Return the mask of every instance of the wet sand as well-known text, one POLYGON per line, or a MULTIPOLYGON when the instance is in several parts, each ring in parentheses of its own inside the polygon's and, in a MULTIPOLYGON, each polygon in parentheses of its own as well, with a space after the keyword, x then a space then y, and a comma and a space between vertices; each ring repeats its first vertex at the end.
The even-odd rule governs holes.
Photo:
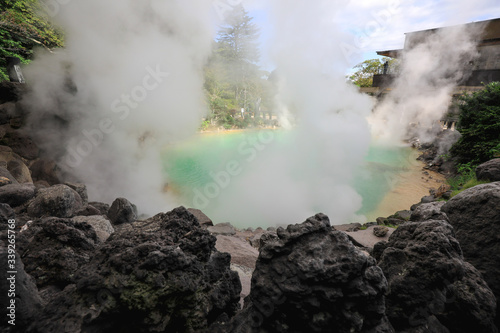
POLYGON ((438 189, 445 181, 445 177, 441 174, 423 169, 424 163, 416 160, 420 153, 416 149, 411 158, 416 161, 410 165, 406 171, 394 179, 396 183, 392 190, 387 194, 377 208, 373 211, 366 215, 368 221, 374 221, 378 217, 386 217, 391 215, 400 210, 408 210, 414 204, 419 202, 423 196, 429 195, 429 189, 433 188, 438 189))

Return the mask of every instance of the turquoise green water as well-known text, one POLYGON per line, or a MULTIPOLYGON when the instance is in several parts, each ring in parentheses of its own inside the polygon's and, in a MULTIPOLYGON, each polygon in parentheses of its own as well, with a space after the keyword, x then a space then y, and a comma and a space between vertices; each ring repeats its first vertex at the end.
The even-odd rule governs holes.
MULTIPOLYGON (((217 202, 219 191, 224 191, 227 174, 233 172, 230 177, 242 177, 245 173, 244 167, 264 149, 268 138, 260 132, 241 131, 221 134, 201 134, 183 144, 167 148, 163 155, 164 168, 169 184, 169 191, 173 191, 182 205, 203 209, 208 215, 215 214, 214 210, 221 209, 224 202, 217 202), (221 186, 210 188, 209 194, 214 194, 209 198, 210 204, 205 207, 205 194, 201 200, 199 194, 216 182, 221 186)), ((356 171, 351 184, 363 199, 362 207, 357 213, 363 215, 368 215, 375 211, 385 196, 396 185, 398 176, 407 170, 412 150, 406 147, 393 147, 371 146, 365 158, 365 163, 356 171)), ((287 133, 283 131, 270 131, 274 142, 285 142, 290 139, 287 133)))

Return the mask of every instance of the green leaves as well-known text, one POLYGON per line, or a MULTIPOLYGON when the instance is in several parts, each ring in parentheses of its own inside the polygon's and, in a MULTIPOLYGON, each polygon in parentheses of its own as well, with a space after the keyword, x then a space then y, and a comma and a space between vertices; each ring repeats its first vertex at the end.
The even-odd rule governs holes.
POLYGON ((388 68, 392 71, 397 71, 399 64, 398 59, 385 57, 381 59, 371 59, 367 60, 353 67, 357 69, 348 79, 356 85, 360 87, 371 87, 373 83, 373 75, 378 74, 383 74, 384 70, 384 64, 387 60, 388 64, 388 68))
POLYGON ((37 46, 42 46, 49 49, 63 46, 63 33, 51 24, 47 15, 43 14, 42 8, 37 0, 4 0, 0 5, 0 80, 8 80, 5 67, 5 58, 10 56, 19 58, 22 63, 28 63, 33 54, 33 48, 37 46))
POLYGON ((483 89, 470 95, 466 95, 461 98, 462 103, 460 106, 460 118, 457 127, 462 136, 456 144, 450 149, 451 154, 457 158, 459 163, 475 166, 496 157, 500 154, 500 82, 492 82, 483 89))
MULTIPOLYGON (((270 90, 269 83, 266 78, 267 73, 261 70, 257 64, 259 60, 258 39, 258 28, 243 7, 239 5, 230 13, 228 13, 225 23, 221 26, 213 47, 214 51, 205 68, 205 82, 204 86, 207 98, 207 104, 210 110, 209 120, 226 128, 241 128, 249 125, 251 118, 248 113, 259 111, 260 106, 267 107, 271 98, 267 95, 270 90), (245 109, 244 116, 240 112, 241 108, 245 109)), ((257 117, 253 119, 257 122, 257 117)))

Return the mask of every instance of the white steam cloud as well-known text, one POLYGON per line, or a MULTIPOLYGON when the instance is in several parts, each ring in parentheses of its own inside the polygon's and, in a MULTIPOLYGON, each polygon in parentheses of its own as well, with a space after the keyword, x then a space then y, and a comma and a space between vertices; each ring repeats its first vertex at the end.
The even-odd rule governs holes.
MULTIPOLYGON (((209 53, 215 25, 212 19, 218 12, 210 1, 202 0, 179 1, 90 0, 74 1, 61 5, 57 20, 67 33, 66 50, 55 55, 40 55, 26 71, 33 90, 26 100, 32 110, 31 124, 44 150, 52 155, 69 172, 88 185, 90 199, 111 202, 115 197, 124 196, 137 205, 139 210, 152 214, 176 206, 175 198, 165 198, 161 192, 164 181, 160 152, 167 143, 184 138, 194 133, 204 113, 202 66, 209 53)), ((362 162, 370 144, 370 133, 366 119, 371 109, 371 100, 345 82, 344 71, 348 61, 339 45, 349 43, 351 37, 341 33, 334 20, 342 3, 323 0, 314 2, 275 0, 268 7, 275 28, 271 53, 279 73, 279 104, 284 114, 292 115, 296 122, 285 143, 272 135, 261 142, 262 148, 242 150, 253 160, 249 167, 240 173, 234 166, 228 166, 234 173, 227 188, 222 189, 209 209, 215 222, 229 221, 241 226, 259 226, 294 223, 320 211, 329 215, 332 223, 347 223, 361 207, 361 196, 350 186, 354 171, 362 162)))
POLYGON ((276 65, 279 81, 278 105, 282 106, 280 123, 297 123, 288 134, 291 139, 285 142, 277 139, 266 145, 252 162, 250 170, 232 179, 231 186, 221 192, 218 202, 223 204, 215 218, 253 227, 274 224, 290 224, 321 211, 327 214, 333 224, 346 223, 355 218, 355 212, 361 208, 362 200, 350 184, 356 167, 360 165, 369 147, 370 135, 366 120, 371 108, 370 99, 366 96, 359 94, 355 88, 345 83, 344 70, 346 62, 340 46, 342 41, 347 42, 349 37, 341 33, 333 20, 342 4, 329 1, 294 1, 276 0, 268 4, 274 28, 271 53, 276 65), (283 117, 293 115, 293 122, 283 117))
POLYGON ((175 203, 161 195, 164 179, 159 153, 166 143, 191 135, 195 132, 204 114, 202 67, 210 51, 214 30, 213 18, 216 14, 210 1, 200 0, 181 1, 133 0, 73 0, 57 6, 54 19, 66 32, 66 49, 55 54, 39 54, 37 59, 25 70, 33 92, 25 100, 32 110, 31 125, 42 147, 68 173, 87 184, 91 200, 101 200, 109 203, 117 197, 124 196, 137 205, 141 211, 152 214, 172 207, 175 203))
POLYGON ((472 69, 473 60, 478 56, 476 44, 483 28, 475 25, 461 25, 439 29, 433 33, 410 35, 405 44, 405 49, 402 59, 401 72, 391 86, 392 90, 375 108, 374 115, 370 120, 374 136, 379 140, 387 142, 398 142, 411 136, 415 136, 426 142, 432 141, 439 130, 438 123, 447 112, 451 102, 453 91, 459 81, 467 77, 472 69), (413 123, 415 127, 409 131, 408 124, 413 123))

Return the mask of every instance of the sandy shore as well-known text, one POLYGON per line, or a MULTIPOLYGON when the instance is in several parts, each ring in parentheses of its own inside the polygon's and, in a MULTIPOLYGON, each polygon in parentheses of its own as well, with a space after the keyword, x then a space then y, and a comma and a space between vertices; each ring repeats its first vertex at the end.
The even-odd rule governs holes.
POLYGON ((421 198, 428 195, 431 188, 438 188, 447 180, 444 176, 438 173, 432 171, 424 170, 425 163, 416 160, 420 153, 418 150, 415 150, 411 157, 415 162, 409 166, 407 171, 397 176, 396 183, 392 190, 386 195, 378 206, 376 210, 366 214, 368 221, 374 221, 378 217, 386 217, 391 215, 400 210, 408 210, 414 204, 420 202, 421 198))

